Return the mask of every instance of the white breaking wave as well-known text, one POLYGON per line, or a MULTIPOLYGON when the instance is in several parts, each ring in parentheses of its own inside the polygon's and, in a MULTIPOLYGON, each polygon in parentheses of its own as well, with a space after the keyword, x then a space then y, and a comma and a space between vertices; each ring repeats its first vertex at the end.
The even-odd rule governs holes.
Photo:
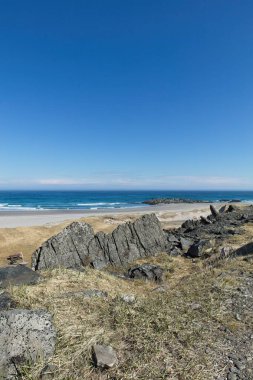
POLYGON ((108 206, 106 205, 110 206, 117 205, 125 204, 127 203, 115 202, 101 202, 97 203, 78 203, 77 206, 108 206))

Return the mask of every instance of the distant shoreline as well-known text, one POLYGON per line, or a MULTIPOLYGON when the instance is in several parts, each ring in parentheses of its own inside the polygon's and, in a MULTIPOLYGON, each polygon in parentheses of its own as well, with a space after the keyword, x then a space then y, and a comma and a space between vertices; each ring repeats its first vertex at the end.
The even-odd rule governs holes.
POLYGON ((162 204, 151 206, 146 206, 123 208, 89 210, 51 210, 7 211, 0 211, 0 228, 8 228, 25 227, 40 226, 50 224, 57 224, 69 220, 73 220, 88 217, 102 216, 125 215, 132 215, 136 214, 138 215, 148 213, 156 213, 157 215, 166 213, 171 214, 171 218, 174 220, 185 220, 185 214, 189 214, 190 217, 200 213, 209 213, 209 206, 212 204, 219 209, 223 204, 219 202, 218 203, 193 203, 189 204, 185 203, 177 204, 162 204))

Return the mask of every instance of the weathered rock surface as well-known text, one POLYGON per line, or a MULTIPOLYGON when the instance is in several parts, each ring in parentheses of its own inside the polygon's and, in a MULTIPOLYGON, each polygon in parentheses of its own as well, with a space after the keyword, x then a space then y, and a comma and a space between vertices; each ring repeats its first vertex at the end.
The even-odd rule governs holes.
POLYGON ((53 354, 55 345, 55 331, 51 319, 51 315, 44 311, 37 311, 18 309, 4 311, 0 311, 0 378, 7 380, 18 378, 19 368, 20 365, 27 361, 34 362, 39 359, 44 359, 48 358, 53 354))
POLYGON ((111 368, 117 364, 118 362, 117 356, 115 351, 114 350, 111 346, 101 345, 94 345, 93 348, 93 357, 96 367, 103 369, 107 369, 111 368))
POLYGON ((129 278, 138 279, 152 280, 157 282, 161 282, 163 278, 163 274, 164 272, 162 268, 156 265, 147 264, 143 264, 129 269, 128 272, 128 276, 129 278))
POLYGON ((0 292, 0 310, 4 310, 14 308, 17 306, 17 303, 14 301, 9 293, 4 291, 5 292, 0 292))
POLYGON ((166 250, 167 242, 160 223, 155 214, 151 214, 142 216, 133 223, 129 222, 119 226, 111 234, 105 234, 101 232, 94 234, 92 227, 86 223, 74 222, 58 234, 48 240, 38 249, 34 253, 32 257, 32 268, 35 270, 58 267, 76 268, 88 265, 98 269, 102 268, 109 264, 114 265, 124 265, 132 261, 142 257, 153 256, 166 250))
POLYGON ((34 272, 34 271, 27 267, 23 265, 19 265, 15 266, 11 266, 0 268, 0 288, 5 288, 9 286, 10 285, 28 285, 35 284, 39 282, 40 278, 39 274, 34 272))

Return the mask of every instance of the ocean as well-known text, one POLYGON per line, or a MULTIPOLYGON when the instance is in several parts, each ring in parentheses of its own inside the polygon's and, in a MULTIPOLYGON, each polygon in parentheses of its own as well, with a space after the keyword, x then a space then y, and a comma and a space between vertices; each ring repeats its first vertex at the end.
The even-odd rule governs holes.
POLYGON ((233 200, 235 199, 244 202, 253 202, 253 191, 163 191, 152 191, 145 190, 141 191, 0 191, 0 211, 52 210, 62 210, 66 209, 71 210, 82 210, 124 208, 144 206, 143 201, 156 198, 185 198, 194 200, 213 201, 233 200))

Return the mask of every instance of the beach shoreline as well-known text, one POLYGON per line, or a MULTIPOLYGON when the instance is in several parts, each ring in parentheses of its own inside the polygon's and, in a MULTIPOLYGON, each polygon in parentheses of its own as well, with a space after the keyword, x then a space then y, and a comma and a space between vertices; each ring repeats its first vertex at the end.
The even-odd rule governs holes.
MULTIPOLYGON (((0 228, 9 228, 24 227, 41 226, 49 224, 51 225, 65 222, 66 221, 95 216, 97 217, 101 216, 128 215, 141 215, 147 213, 155 213, 162 217, 164 213, 171 214, 171 219, 176 220, 177 215, 179 221, 187 219, 187 215, 194 217, 195 213, 197 218, 202 211, 204 213, 209 212, 210 203, 182 203, 178 204, 162 204, 151 206, 144 206, 124 208, 116 208, 110 209, 106 208, 102 209, 102 208, 94 210, 89 209, 85 210, 80 210, 56 209, 48 210, 0 211, 0 228)), ((222 203, 211 203, 215 207, 221 207, 222 203)))

